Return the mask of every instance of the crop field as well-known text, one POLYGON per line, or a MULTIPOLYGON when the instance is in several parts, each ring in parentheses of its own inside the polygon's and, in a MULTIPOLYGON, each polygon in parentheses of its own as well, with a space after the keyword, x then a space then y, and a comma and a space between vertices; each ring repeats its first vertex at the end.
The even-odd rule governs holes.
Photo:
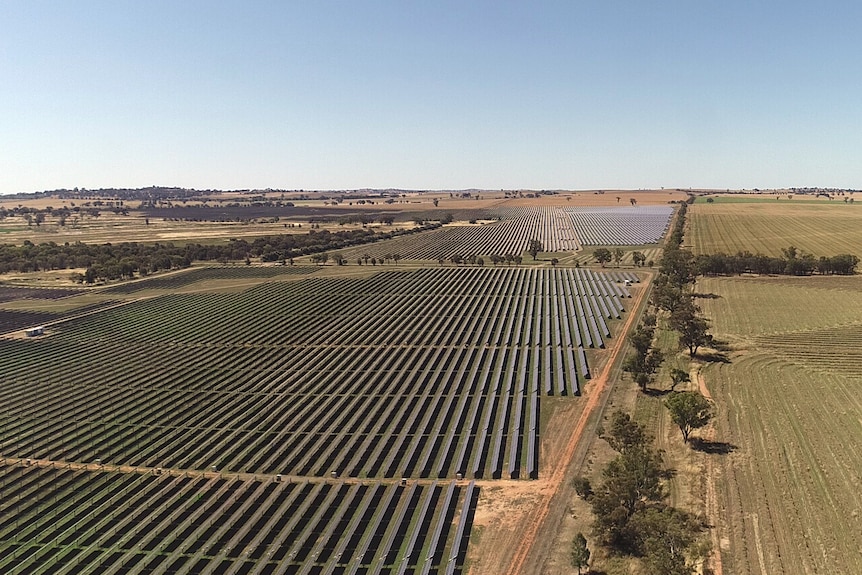
POLYGON ((862 206, 854 204, 816 202, 796 205, 793 201, 743 203, 697 203, 691 206, 688 212, 685 242, 697 254, 722 252, 730 254, 745 251, 779 257, 782 249, 793 245, 805 252, 820 256, 831 256, 844 253, 862 254, 862 206))
POLYGON ((0 340, 0 391, 5 399, 0 415, 0 483, 0 572, 19 573, 461 573, 479 488, 467 480, 540 477, 541 398, 576 396, 591 373, 586 350, 605 346, 630 294, 620 280, 638 278, 629 272, 518 268, 436 268, 386 271, 363 277, 292 277, 318 268, 236 268, 189 272, 192 277, 270 273, 255 287, 236 293, 169 293, 189 279, 180 274, 142 281, 149 293, 167 292, 53 325, 47 337, 0 340))
POLYGON ((718 495, 722 560, 726 573, 767 575, 862 572, 862 517, 862 350, 862 277, 844 278, 816 277, 800 278, 727 278, 699 280, 698 291, 720 295, 718 299, 700 300, 707 316, 713 320, 713 334, 731 344, 729 362, 713 362, 704 369, 705 379, 718 405, 717 439, 732 446, 731 454, 715 455, 719 475, 714 479, 718 495))

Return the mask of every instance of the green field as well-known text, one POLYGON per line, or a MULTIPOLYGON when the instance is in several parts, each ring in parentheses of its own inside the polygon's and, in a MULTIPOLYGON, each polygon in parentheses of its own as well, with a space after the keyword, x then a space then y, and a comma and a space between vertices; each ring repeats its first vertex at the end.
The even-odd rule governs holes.
POLYGON ((862 254, 862 206, 854 204, 816 202, 798 203, 786 201, 735 203, 716 202, 712 204, 700 203, 692 205, 688 212, 688 222, 684 244, 691 247, 694 253, 701 254, 721 252, 732 254, 742 251, 777 256, 781 255, 781 249, 793 245, 801 250, 819 256, 831 256, 843 253, 862 254))
POLYGON ((712 319, 714 335, 732 344, 728 363, 716 362, 705 367, 704 376, 718 407, 717 440, 733 445, 732 453, 715 456, 719 473, 713 478, 719 498, 721 550, 725 573, 756 574, 862 573, 862 449, 859 445, 862 426, 862 278, 788 278, 706 279, 699 282, 698 291, 718 294, 721 298, 700 300, 706 315, 712 319))

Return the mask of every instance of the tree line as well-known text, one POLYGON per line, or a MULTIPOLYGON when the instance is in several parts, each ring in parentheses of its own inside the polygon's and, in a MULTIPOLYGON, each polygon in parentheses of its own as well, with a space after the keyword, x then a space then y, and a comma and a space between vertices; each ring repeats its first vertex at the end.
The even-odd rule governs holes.
POLYGON ((226 244, 207 244, 193 243, 177 245, 171 242, 142 243, 130 242, 99 244, 45 242, 37 245, 27 239, 22 245, 0 244, 0 273, 85 268, 85 272, 75 274, 72 280, 82 283, 132 278, 137 274, 145 276, 158 271, 184 268, 196 261, 216 261, 222 263, 245 260, 254 257, 266 262, 291 260, 296 257, 359 245, 434 228, 434 223, 422 228, 405 230, 395 230, 379 233, 365 229, 331 231, 325 230, 312 230, 305 234, 283 234, 266 236, 250 240, 235 237, 226 244))
POLYGON ((747 251, 741 251, 734 255, 730 255, 721 252, 713 254, 697 256, 693 262, 698 274, 711 276, 724 275, 736 275, 744 273, 753 273, 765 275, 789 275, 802 276, 816 273, 826 275, 854 275, 860 258, 851 254, 841 254, 829 257, 825 256, 817 257, 811 254, 801 252, 794 246, 782 249, 782 257, 772 257, 758 253, 754 254, 747 251))
MULTIPOLYGON (((593 534, 601 545, 616 553, 639 557, 650 572, 666 575, 690 575, 697 563, 708 555, 710 548, 708 540, 703 536, 707 526, 698 517, 668 504, 665 482, 673 476, 673 470, 666 467, 660 451, 652 447, 652 439, 641 425, 634 421, 625 412, 617 411, 612 414, 608 433, 601 435, 618 454, 603 470, 601 482, 594 487, 588 479, 581 477, 575 479, 574 486, 577 493, 590 504, 594 515, 593 534)), ((582 535, 577 534, 570 555, 573 567, 579 570, 586 565, 590 555, 582 535)))

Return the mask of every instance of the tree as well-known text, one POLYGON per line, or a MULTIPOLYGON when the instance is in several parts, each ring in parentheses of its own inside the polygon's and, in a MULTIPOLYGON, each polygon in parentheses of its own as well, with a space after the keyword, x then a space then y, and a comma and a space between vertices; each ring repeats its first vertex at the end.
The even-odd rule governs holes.
POLYGON ((697 274, 696 263, 693 254, 687 250, 675 248, 676 249, 666 249, 663 252, 662 258, 660 264, 660 273, 667 276, 669 282, 675 287, 681 287, 695 282, 697 274))
POLYGON ((632 257, 634 265, 639 267, 643 265, 646 260, 646 256, 642 252, 638 251, 632 252, 632 257))
POLYGON ((615 264, 619 267, 621 261, 624 255, 623 251, 620 247, 616 247, 613 251, 613 257, 615 264))
POLYGON ((661 481, 667 474, 659 452, 646 446, 639 446, 617 456, 603 471, 603 483, 596 490, 590 502, 595 518, 595 532, 611 545, 621 548, 629 547, 634 538, 628 523, 636 511, 646 506, 660 502, 664 499, 665 493, 661 481))
MULTIPOLYGON (((321 252, 323 253, 312 254, 310 258, 312 262, 320 264, 324 264, 328 261, 329 255, 325 252, 321 252)), ((372 263, 376 263, 373 260, 372 263)))
POLYGON ((558 258, 552 258, 551 262, 552 266, 554 266, 555 267, 559 262, 558 258))
POLYGON ((631 373, 634 380, 641 388, 645 392, 654 374, 660 366, 664 358, 663 353, 657 349, 652 349, 652 343, 654 331, 654 323, 651 327, 645 323, 638 326, 634 332, 628 338, 634 349, 634 353, 628 355, 623 362, 622 369, 626 372, 631 373))
POLYGON ((528 244, 528 252, 532 257, 534 261, 537 259, 537 254, 545 249, 542 242, 536 239, 531 239, 528 244))
POLYGON ((692 430, 701 428, 708 424, 713 416, 712 403, 698 392, 692 391, 674 393, 664 402, 669 411, 673 422, 679 427, 683 435, 684 442, 688 442, 692 430))
POLYGON ((590 497, 592 496, 593 492, 590 480, 582 476, 579 476, 573 479, 572 484, 577 495, 586 501, 589 501, 590 497))
POLYGON ((651 297, 651 303, 661 310, 673 312, 686 297, 681 287, 675 286, 671 283, 665 275, 659 275, 654 282, 651 297))
POLYGON ((599 262, 603 268, 606 262, 611 261, 612 255, 609 249, 605 248, 597 248, 593 253, 593 255, 598 264, 599 262))
POLYGON ((570 558, 572 566, 578 570, 578 574, 581 575, 581 569, 588 566, 591 553, 587 546, 587 541, 583 534, 579 532, 574 538, 571 551, 570 558))
POLYGON ((643 426, 634 421, 628 414, 620 410, 616 410, 611 417, 611 425, 609 434, 603 437, 616 452, 623 453, 631 449, 644 447, 648 442, 649 437, 643 426))
POLYGON ((675 390, 676 386, 682 383, 690 382, 691 381, 689 373, 687 371, 676 368, 673 368, 670 373, 671 378, 673 383, 672 382, 671 390, 675 390))
POLYGON ((637 200, 634 198, 630 198, 630 202, 632 206, 636 206, 637 204, 637 200))
POLYGON ((704 527, 692 514, 667 506, 658 506, 640 511, 631 520, 632 531, 636 534, 638 550, 650 572, 665 575, 689 575, 694 572, 694 565, 707 554, 705 548, 697 545, 699 535, 704 527))
POLYGON ((706 319, 698 315, 699 309, 693 302, 690 296, 685 299, 670 313, 670 326, 679 333, 679 343, 688 348, 691 357, 696 354, 699 347, 711 344, 714 337, 708 333, 709 323, 706 319))

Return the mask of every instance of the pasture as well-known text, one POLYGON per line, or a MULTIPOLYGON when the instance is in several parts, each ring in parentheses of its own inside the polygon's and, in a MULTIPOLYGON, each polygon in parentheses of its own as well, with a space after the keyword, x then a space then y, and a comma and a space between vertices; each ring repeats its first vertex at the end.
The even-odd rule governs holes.
POLYGON ((685 246, 690 247, 695 254, 707 254, 719 252, 734 254, 740 250, 780 257, 782 249, 792 245, 805 252, 820 256, 831 256, 844 253, 862 255, 862 205, 825 200, 807 203, 798 203, 794 200, 735 203, 697 203, 689 207, 685 235, 685 246))
POLYGON ((704 378, 717 404, 716 439, 735 446, 731 454, 711 455, 718 473, 712 479, 718 494, 720 546, 725 572, 743 575, 766 575, 862 572, 860 514, 862 510, 862 450, 858 447, 862 432, 862 345, 862 278, 815 277, 797 278, 735 278, 699 279, 699 292, 718 294, 719 298, 699 300, 718 338, 730 343, 729 362, 714 362, 703 367, 704 378))

